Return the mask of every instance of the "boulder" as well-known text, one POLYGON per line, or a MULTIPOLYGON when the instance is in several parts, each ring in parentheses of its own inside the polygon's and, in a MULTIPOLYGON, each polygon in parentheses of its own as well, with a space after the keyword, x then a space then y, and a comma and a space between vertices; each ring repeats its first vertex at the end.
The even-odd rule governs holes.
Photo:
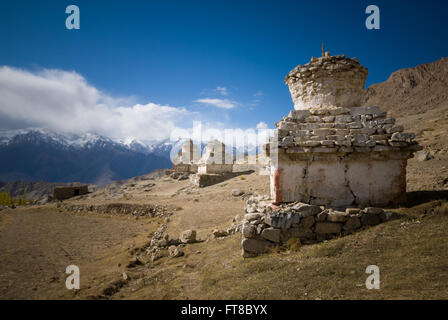
POLYGON ((346 208, 345 212, 350 215, 357 214, 362 210, 359 208, 346 208))
POLYGON ((401 215, 395 212, 389 211, 388 212, 384 212, 380 214, 380 218, 381 222, 384 222, 392 220, 399 219, 401 215))
POLYGON ((261 235, 263 238, 272 242, 279 243, 280 241, 280 233, 281 233, 280 229, 271 228, 267 228, 262 231, 261 235))
POLYGON ((244 223, 242 227, 242 233, 245 238, 254 238, 256 235, 256 228, 255 226, 248 223, 244 223))
POLYGON ((341 231, 341 223, 325 222, 318 222, 317 224, 316 222, 316 227, 315 232, 321 234, 333 234, 340 233, 341 231))
POLYGON ((322 211, 320 207, 315 205, 311 205, 302 203, 299 203, 292 207, 292 209, 299 213, 299 216, 303 218, 308 216, 315 215, 321 212, 322 211))
POLYGON ((178 247, 174 245, 173 245, 168 248, 169 256, 173 258, 179 257, 184 255, 184 252, 178 247))
POLYGON ((196 231, 194 230, 185 230, 187 231, 183 231, 180 236, 180 241, 183 243, 191 243, 196 242, 196 231))
POLYGON ((426 161, 431 159, 432 158, 429 152, 423 150, 418 152, 414 155, 416 155, 416 159, 419 161, 426 161))
POLYGON ((363 212, 367 214, 373 215, 377 215, 383 213, 383 209, 374 207, 368 207, 364 209, 363 212))
POLYGON ((244 219, 249 222, 257 220, 261 218, 263 216, 259 213, 249 213, 244 216, 244 219))
POLYGON ((332 222, 345 222, 348 218, 348 214, 345 212, 332 210, 328 213, 327 220, 327 221, 332 222))
POLYGON ((361 217, 361 224, 364 226, 371 226, 379 224, 381 222, 380 217, 380 215, 374 214, 363 214, 361 217))
POLYGON ((345 223, 343 228, 345 229, 343 230, 351 231, 355 230, 361 227, 361 223, 359 218, 355 216, 352 216, 348 218, 348 219, 345 223))
POLYGON ((262 253, 266 253, 269 249, 271 245, 272 244, 268 241, 263 239, 243 239, 242 242, 242 247, 245 252, 257 254, 262 253))
POLYGON ((229 235, 227 231, 216 229, 212 231, 212 235, 214 239, 215 238, 225 237, 229 235))
POLYGON ((241 190, 239 189, 233 189, 232 192, 232 196, 236 197, 241 196, 245 193, 241 190))
POLYGON ((313 232, 310 228, 296 227, 298 228, 293 228, 289 229, 289 234, 291 238, 309 238, 313 236, 313 232))
POLYGON ((316 220, 318 222, 324 222, 326 219, 328 215, 329 209, 328 211, 327 209, 323 211, 318 214, 317 213, 316 220))
POLYGON ((304 218, 300 221, 300 227, 307 229, 312 227, 315 221, 314 217, 312 216, 308 216, 304 218))

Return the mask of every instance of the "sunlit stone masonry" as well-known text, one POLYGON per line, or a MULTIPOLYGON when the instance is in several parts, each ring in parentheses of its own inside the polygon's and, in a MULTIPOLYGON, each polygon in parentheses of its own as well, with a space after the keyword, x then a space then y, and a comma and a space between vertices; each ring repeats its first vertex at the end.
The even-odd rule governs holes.
POLYGON ((205 151, 200 160, 198 164, 198 174, 218 174, 232 172, 233 168, 233 159, 232 155, 226 153, 226 148, 225 144, 220 141, 215 139, 215 140, 208 142, 205 148, 205 151))
POLYGON ((198 169, 197 164, 200 158, 200 153, 197 147, 191 139, 182 144, 181 149, 177 156, 174 160, 174 164, 173 169, 176 172, 180 172, 195 173, 198 169))
POLYGON ((354 58, 348 58, 343 55, 331 56, 327 52, 324 57, 311 59, 309 63, 295 67, 285 79, 294 102, 294 110, 276 124, 276 135, 275 139, 278 143, 278 159, 271 164, 271 196, 276 204, 281 203, 299 201, 304 203, 337 207, 360 206, 383 206, 402 203, 405 199, 406 191, 406 171, 407 159, 411 158, 414 152, 423 149, 414 140, 415 134, 403 132, 404 128, 395 124, 395 119, 389 117, 376 106, 360 106, 368 71, 354 58))

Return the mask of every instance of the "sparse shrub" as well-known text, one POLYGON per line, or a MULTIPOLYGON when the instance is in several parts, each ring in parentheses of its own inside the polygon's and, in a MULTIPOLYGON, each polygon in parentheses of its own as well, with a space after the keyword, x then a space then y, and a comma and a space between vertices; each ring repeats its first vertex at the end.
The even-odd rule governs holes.
POLYGON ((448 215, 448 202, 442 202, 440 205, 434 208, 434 213, 437 215, 448 215))
POLYGON ((291 251, 296 251, 300 250, 301 244, 300 239, 298 238, 290 238, 286 243, 286 247, 291 251))
POLYGON ((8 192, 1 192, 0 195, 0 205, 8 206, 12 205, 14 201, 13 200, 11 196, 8 192))
POLYGON ((318 244, 316 244, 312 250, 312 255, 316 257, 330 257, 338 255, 343 252, 342 251, 344 246, 344 242, 338 241, 340 242, 326 242, 318 244))

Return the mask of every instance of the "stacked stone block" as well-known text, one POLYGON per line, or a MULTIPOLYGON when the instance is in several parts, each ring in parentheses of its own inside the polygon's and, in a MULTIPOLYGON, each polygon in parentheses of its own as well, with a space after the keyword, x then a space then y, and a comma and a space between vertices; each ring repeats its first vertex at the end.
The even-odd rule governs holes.
POLYGON ((374 207, 358 208, 335 209, 298 202, 283 204, 279 206, 273 205, 267 196, 253 195, 246 201, 245 212, 242 227, 242 253, 245 258, 268 252, 271 248, 285 244, 291 239, 300 239, 301 244, 311 244, 341 236, 350 234, 359 230, 387 221, 399 218, 397 213, 374 207))

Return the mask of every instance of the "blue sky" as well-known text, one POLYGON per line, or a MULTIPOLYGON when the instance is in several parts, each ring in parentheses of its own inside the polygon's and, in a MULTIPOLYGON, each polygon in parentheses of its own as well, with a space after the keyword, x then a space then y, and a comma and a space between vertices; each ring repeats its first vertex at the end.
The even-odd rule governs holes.
MULTIPOLYGON (((312 56, 320 56, 322 40, 331 53, 357 57, 362 64, 369 69, 368 85, 386 80, 390 73, 398 69, 434 61, 448 55, 446 32, 447 1, 357 1, 353 0, 287 1, 240 0, 236 1, 143 1, 139 0, 121 1, 65 1, 1 1, 0 6, 0 65, 36 72, 46 69, 73 71, 84 78, 90 86, 113 98, 123 98, 134 103, 168 106, 191 112, 188 122, 195 118, 229 127, 249 128, 263 121, 271 127, 294 107, 283 80, 287 73, 297 65, 308 62, 312 56), (66 30, 65 25, 65 7, 71 4, 79 6, 81 14, 81 30, 66 30), (370 3, 380 7, 381 30, 367 30, 365 26, 365 9, 370 3), (235 107, 230 109, 215 107, 197 101, 217 101, 209 99, 223 99, 235 107)), ((0 123, 6 129, 25 125, 9 114, 9 118, 0 123)), ((16 108, 13 102, 7 105, 0 105, 0 109, 16 108)))

